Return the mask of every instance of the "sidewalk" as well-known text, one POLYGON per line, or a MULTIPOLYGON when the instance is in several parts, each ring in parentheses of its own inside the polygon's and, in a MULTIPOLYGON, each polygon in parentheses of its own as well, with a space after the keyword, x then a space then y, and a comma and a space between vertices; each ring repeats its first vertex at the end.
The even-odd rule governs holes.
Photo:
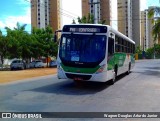
POLYGON ((7 83, 19 80, 28 79, 30 78, 44 76, 49 75, 53 75, 57 73, 57 68, 40 68, 38 69, 30 69, 24 70, 8 71, 0 71, 0 82, 1 84, 6 83, 7 83))

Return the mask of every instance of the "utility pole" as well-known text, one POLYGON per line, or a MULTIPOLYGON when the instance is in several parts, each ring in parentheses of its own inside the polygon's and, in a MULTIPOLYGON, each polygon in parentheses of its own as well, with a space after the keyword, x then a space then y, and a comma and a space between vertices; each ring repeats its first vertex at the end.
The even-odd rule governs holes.
MULTIPOLYGON (((89 0, 92 2, 87 3, 90 5, 90 8, 92 8, 91 5, 92 7, 93 5, 93 14, 94 18, 94 22, 95 24, 95 19, 96 15, 95 10, 95 5, 100 4, 99 0, 96 1, 98 2, 93 2, 93 0, 89 0)), ((92 12, 92 11, 91 10, 91 12, 92 12)))

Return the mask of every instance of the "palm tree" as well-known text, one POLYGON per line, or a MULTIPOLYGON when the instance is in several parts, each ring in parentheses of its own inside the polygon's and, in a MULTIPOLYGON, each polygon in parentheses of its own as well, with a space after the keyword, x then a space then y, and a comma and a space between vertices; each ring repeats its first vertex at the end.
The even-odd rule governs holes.
POLYGON ((152 29, 152 34, 154 38, 154 42, 155 41, 158 39, 160 39, 160 17, 156 17, 154 16, 160 15, 160 7, 154 7, 150 9, 149 8, 148 17, 150 18, 154 18, 152 22, 153 24, 154 22, 154 25, 152 29))
POLYGON ((10 58, 19 58, 26 59, 30 58, 30 56, 31 52, 29 48, 30 46, 30 42, 31 40, 29 36, 29 32, 28 34, 25 30, 26 26, 26 24, 24 24, 20 25, 17 21, 17 25, 13 30, 7 27, 5 27, 5 28, 7 32, 7 36, 6 36, 10 42, 11 45, 8 51, 9 51, 10 55, 10 58))
POLYGON ((1 29, 0 32, 0 60, 3 66, 4 58, 6 58, 8 54, 9 43, 10 45, 9 41, 6 36, 3 35, 1 29))

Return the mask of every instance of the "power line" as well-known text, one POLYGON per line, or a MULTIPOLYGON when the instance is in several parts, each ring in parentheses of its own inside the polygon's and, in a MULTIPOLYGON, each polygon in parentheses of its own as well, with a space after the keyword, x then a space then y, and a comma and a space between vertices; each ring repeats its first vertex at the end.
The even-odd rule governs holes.
MULTIPOLYGON (((60 8, 61 10, 58 10, 60 14, 64 15, 65 16, 73 19, 74 18, 74 19, 77 19, 76 17, 78 17, 78 15, 74 14, 66 10, 64 10, 64 9, 60 8), (62 11, 65 11, 65 12, 62 12, 62 11), (66 14, 65 12, 67 12, 66 14), (73 16, 73 15, 75 15, 73 16), (69 13, 69 14, 68 14, 69 13), (72 15, 71 14, 72 14, 72 15), (76 17, 75 16, 76 16, 76 17)), ((46 8, 46 5, 42 3, 38 3, 38 5, 40 5, 41 7, 46 8)), ((34 2, 31 2, 32 5, 37 5, 37 2, 35 1, 34 2)), ((26 2, 30 2, 28 0, 25 0, 26 2)), ((32 6, 31 6, 32 7, 32 6)))
POLYGON ((77 15, 68 11, 61 8, 60 9, 69 13, 70 14, 74 15, 75 16, 80 16, 78 15, 77 15))
MULTIPOLYGON (((72 19, 78 19, 78 18, 76 18, 76 17, 79 17, 77 15, 70 12, 61 8, 58 11, 62 15, 72 19), (72 14, 71 16, 70 14, 72 14), (67 12, 67 13, 64 13, 67 12), (66 14, 69 13, 69 14, 66 14), (64 12, 64 11, 66 11, 64 12), (73 15, 74 15, 74 16, 73 15), (75 17, 76 16, 76 17, 75 17)), ((110 21, 124 21, 124 20, 153 20, 153 19, 140 19, 138 18, 136 19, 134 18, 134 19, 128 19, 128 18, 127 19, 113 20, 111 18, 110 21)), ((41 3, 37 4, 44 8, 46 7, 45 4, 41 3)), ((35 5, 35 4, 37 5, 36 3, 37 3, 36 1, 31 1, 31 3, 32 5, 35 5)), ((92 4, 99 4, 99 2, 96 3, 88 3, 92 5, 92 4)), ((121 17, 124 18, 125 16, 117 16, 121 18, 121 17)), ((30 2, 29 0, 23 0, 27 2, 30 2)), ((134 15, 134 16, 139 16, 140 17, 140 15, 134 15)), ((32 7, 32 6, 31 6, 32 7)))

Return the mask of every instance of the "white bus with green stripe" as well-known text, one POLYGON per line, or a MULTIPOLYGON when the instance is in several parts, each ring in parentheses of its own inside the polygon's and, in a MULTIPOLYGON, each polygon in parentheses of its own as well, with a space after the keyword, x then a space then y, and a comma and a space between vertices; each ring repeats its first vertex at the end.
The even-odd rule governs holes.
POLYGON ((78 81, 88 81, 105 82, 111 80, 112 84, 115 82, 116 76, 121 75, 119 74, 127 73, 129 74, 131 69, 133 68, 135 61, 134 56, 135 46, 135 42, 127 37, 121 33, 115 30, 111 27, 106 25, 84 24, 75 24, 71 25, 65 25, 62 30, 61 33, 61 38, 60 38, 58 54, 57 61, 57 71, 58 69, 57 75, 59 79, 70 79, 78 81))

